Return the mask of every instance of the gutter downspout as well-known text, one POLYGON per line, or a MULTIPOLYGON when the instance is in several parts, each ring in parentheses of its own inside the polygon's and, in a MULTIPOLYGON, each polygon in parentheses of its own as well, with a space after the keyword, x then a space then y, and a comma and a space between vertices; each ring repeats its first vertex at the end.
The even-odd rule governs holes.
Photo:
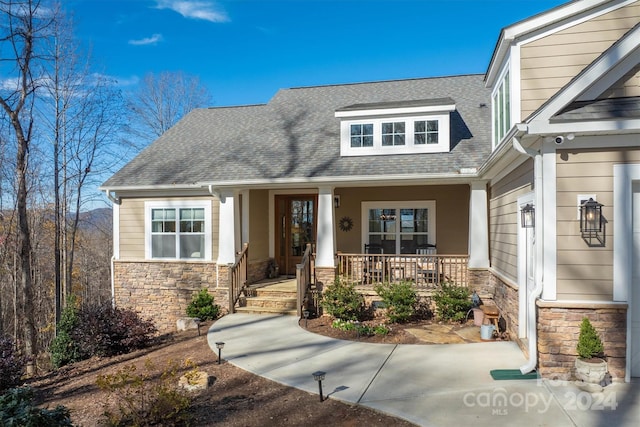
MULTIPOLYGON (((543 290, 543 239, 544 221, 537 221, 534 235, 536 248, 535 255, 534 287, 527 299, 527 304, 529 304, 527 327, 527 332, 529 348, 529 358, 526 364, 520 367, 521 374, 526 374, 534 370, 537 364, 537 333, 536 302, 543 290)), ((534 181, 535 207, 539 212, 543 212, 542 181, 542 152, 522 147, 518 137, 513 137, 512 141, 513 149, 534 159, 534 181)))
POLYGON ((108 189, 105 189, 104 192, 107 197, 112 203, 117 204, 119 205, 121 202, 120 198, 110 192, 112 191, 108 189))
MULTIPOLYGON (((111 300, 112 308, 115 308, 115 279, 114 275, 115 265, 115 258, 116 260, 115 254, 111 256, 110 265, 110 270, 111 300)), ((115 195, 111 193, 110 189, 105 189, 104 192, 107 197, 113 204, 120 205, 121 199, 115 195)))

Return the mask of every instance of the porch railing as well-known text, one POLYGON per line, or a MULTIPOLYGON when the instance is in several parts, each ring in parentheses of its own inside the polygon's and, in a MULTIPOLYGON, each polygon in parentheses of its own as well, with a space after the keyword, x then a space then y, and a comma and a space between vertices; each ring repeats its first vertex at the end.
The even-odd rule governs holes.
POLYGON ((303 308, 306 304, 306 301, 311 284, 312 264, 311 266, 312 256, 311 244, 307 244, 301 262, 296 267, 297 291, 297 313, 298 317, 301 317, 303 308))
POLYGON ((238 255, 235 262, 229 270, 229 313, 234 313, 237 302, 245 288, 247 283, 248 271, 248 243, 244 243, 242 251, 238 255))
POLYGON ((418 290, 427 290, 436 289, 442 282, 453 283, 462 286, 469 286, 468 269, 468 255, 414 254, 401 255, 387 254, 352 254, 338 253, 338 275, 343 279, 354 283, 358 286, 371 287, 378 283, 407 281, 413 282, 418 290))

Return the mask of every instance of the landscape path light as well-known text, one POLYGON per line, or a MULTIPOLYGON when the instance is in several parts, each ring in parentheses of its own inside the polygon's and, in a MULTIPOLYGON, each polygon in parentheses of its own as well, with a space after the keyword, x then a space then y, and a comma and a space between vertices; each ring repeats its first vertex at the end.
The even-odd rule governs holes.
POLYGON ((322 371, 317 371, 312 374, 314 379, 318 382, 319 388, 319 392, 320 400, 321 402, 325 399, 323 399, 322 382, 325 378, 326 372, 322 371))
POLYGON ((225 344, 224 342, 216 342, 216 347, 218 350, 218 364, 221 364, 221 351, 225 344))

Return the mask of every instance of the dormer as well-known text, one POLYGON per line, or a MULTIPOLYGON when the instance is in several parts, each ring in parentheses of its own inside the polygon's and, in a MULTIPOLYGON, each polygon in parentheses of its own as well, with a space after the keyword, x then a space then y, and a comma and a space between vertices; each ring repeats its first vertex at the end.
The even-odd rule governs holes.
POLYGON ((356 104, 344 107, 335 111, 335 116, 341 120, 341 156, 357 156, 448 152, 450 148, 450 113, 455 110, 455 102, 450 98, 433 99, 362 104, 356 104))

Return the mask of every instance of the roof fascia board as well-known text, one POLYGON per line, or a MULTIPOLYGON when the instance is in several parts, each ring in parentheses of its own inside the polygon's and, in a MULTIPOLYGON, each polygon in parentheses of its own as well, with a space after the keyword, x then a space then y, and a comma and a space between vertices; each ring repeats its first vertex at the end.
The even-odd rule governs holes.
POLYGON ((547 122, 552 117, 571 103, 579 98, 603 77, 612 72, 611 81, 616 77, 620 78, 638 63, 633 60, 639 56, 640 24, 636 26, 592 63, 562 89, 532 114, 528 122, 531 124, 538 121, 547 122))
POLYGON ((340 111, 335 112, 335 117, 342 118, 378 116, 384 116, 404 114, 432 113, 441 112, 448 112, 455 111, 455 104, 448 104, 444 105, 438 105, 414 107, 389 108, 340 111))
POLYGON ((488 68, 485 79, 487 86, 492 86, 513 43, 524 44, 535 40, 568 27, 606 13, 628 4, 633 3, 638 0, 582 0, 568 3, 529 18, 502 29, 488 68), (600 6, 607 6, 595 11, 593 9, 600 6))
POLYGON ((529 124, 529 131, 531 134, 546 135, 553 135, 571 133, 579 134, 590 133, 607 133, 605 134, 638 132, 640 128, 640 119, 630 119, 620 120, 609 119, 596 121, 592 120, 563 122, 564 123, 546 123, 543 121, 535 121, 529 124))

